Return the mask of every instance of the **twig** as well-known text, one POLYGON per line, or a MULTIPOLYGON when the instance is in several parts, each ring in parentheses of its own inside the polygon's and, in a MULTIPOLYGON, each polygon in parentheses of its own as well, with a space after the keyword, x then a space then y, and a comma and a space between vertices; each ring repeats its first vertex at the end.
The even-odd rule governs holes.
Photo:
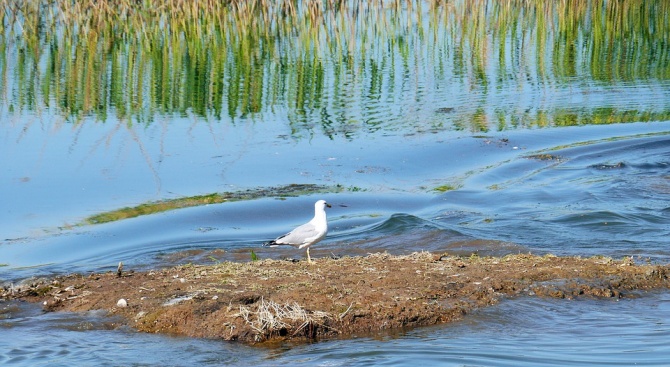
POLYGON ((342 322, 343 317, 350 311, 353 305, 353 301, 348 308, 348 309, 344 311, 344 312, 340 314, 338 318, 340 322, 341 320, 342 322))

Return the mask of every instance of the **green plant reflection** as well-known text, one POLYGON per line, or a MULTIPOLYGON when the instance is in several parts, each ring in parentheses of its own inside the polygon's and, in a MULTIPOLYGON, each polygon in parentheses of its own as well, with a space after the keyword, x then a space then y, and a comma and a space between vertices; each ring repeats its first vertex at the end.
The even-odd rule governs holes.
POLYGON ((556 90, 573 90, 586 94, 617 86, 667 86, 670 78, 670 3, 665 1, 621 0, 399 1, 280 0, 172 1, 0 0, 0 96, 7 112, 54 110, 74 123, 88 116, 102 122, 112 118, 148 125, 159 115, 193 116, 211 121, 232 121, 258 118, 278 111, 285 114, 294 135, 311 134, 317 126, 325 135, 354 136, 361 131, 395 130, 434 131, 448 128, 478 131, 527 127, 665 120, 670 118, 670 103, 615 107, 603 102, 572 107, 548 103, 508 103, 518 90, 543 95, 556 90), (452 113, 435 113, 435 104, 455 108, 452 113), (422 121, 410 122, 415 115, 422 121))

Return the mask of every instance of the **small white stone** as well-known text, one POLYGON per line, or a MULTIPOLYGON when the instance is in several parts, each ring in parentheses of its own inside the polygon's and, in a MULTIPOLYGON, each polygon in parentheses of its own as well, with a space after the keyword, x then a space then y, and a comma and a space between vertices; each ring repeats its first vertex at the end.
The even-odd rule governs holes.
POLYGON ((117 307, 119 307, 124 308, 128 306, 127 302, 126 300, 122 298, 117 301, 117 307))
POLYGON ((212 300, 217 300, 219 297, 216 295, 212 297, 212 300))

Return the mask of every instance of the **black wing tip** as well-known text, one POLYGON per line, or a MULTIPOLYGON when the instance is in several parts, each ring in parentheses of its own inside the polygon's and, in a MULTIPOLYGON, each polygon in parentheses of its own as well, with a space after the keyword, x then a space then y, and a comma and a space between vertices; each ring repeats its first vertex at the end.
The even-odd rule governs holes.
POLYGON ((280 245, 275 241, 277 240, 273 240, 271 241, 265 242, 261 245, 265 247, 270 246, 276 246, 280 245))

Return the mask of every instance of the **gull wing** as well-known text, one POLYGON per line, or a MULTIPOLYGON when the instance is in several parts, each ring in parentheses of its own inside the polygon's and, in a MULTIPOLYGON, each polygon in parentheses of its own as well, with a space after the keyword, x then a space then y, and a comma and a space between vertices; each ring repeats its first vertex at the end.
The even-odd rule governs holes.
POLYGON ((316 227, 311 223, 306 223, 296 228, 290 232, 284 235, 279 237, 273 241, 277 244, 285 244, 297 246, 310 242, 314 239, 318 237, 320 234, 316 227))

